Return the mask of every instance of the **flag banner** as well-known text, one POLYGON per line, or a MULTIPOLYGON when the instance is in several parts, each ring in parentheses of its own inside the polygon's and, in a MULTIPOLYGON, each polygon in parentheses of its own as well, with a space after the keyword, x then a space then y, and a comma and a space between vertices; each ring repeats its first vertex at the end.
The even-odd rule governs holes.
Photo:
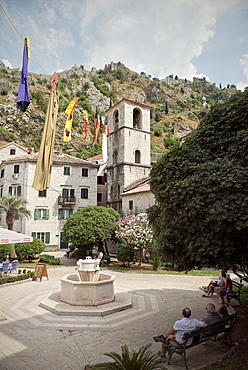
POLYGON ((78 98, 75 97, 70 103, 67 108, 65 112, 68 116, 66 122, 65 126, 64 131, 63 141, 69 144, 71 143, 71 134, 73 118, 73 112, 76 105, 78 101, 78 98))
POLYGON ((53 79, 52 87, 49 99, 48 105, 42 137, 41 143, 38 156, 35 172, 33 183, 33 188, 39 191, 41 191, 50 187, 50 182, 52 165, 54 148, 55 133, 56 127, 56 122, 58 111, 58 93, 56 90, 56 79, 53 79))
POLYGON ((23 53, 23 63, 18 93, 17 104, 18 108, 23 112, 25 112, 30 104, 30 100, 28 90, 28 60, 28 56, 30 52, 30 47, 29 49, 30 42, 29 38, 25 38, 24 48, 23 53))

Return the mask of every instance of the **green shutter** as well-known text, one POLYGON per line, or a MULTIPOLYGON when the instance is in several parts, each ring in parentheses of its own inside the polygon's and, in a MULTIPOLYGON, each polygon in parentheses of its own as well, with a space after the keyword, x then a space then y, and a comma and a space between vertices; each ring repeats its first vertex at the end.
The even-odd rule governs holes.
POLYGON ((49 209, 46 209, 45 215, 45 219, 48 220, 49 218, 49 209))
POLYGON ((50 243, 50 232, 46 232, 45 237, 45 243, 48 244, 50 243))
POLYGON ((20 218, 19 214, 17 213, 15 213, 15 220, 19 220, 20 218))
POLYGON ((31 235, 32 237, 36 237, 36 232, 32 232, 31 235))
POLYGON ((34 212, 34 218, 35 220, 39 219, 39 209, 35 209, 34 212))
POLYGON ((61 220, 62 219, 63 211, 64 210, 60 209, 58 211, 58 219, 61 220))
POLYGON ((71 208, 69 211, 69 217, 73 214, 73 210, 71 208))

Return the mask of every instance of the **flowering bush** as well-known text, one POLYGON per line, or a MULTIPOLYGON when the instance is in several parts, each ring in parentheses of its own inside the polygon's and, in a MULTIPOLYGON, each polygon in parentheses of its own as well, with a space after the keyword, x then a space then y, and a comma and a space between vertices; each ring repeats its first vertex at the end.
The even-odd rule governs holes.
POLYGON ((131 215, 117 222, 116 221, 117 226, 116 231, 116 237, 124 242, 129 245, 135 246, 141 248, 147 248, 151 247, 153 238, 153 233, 151 228, 149 225, 148 218, 147 214, 143 213, 136 216, 131 215))

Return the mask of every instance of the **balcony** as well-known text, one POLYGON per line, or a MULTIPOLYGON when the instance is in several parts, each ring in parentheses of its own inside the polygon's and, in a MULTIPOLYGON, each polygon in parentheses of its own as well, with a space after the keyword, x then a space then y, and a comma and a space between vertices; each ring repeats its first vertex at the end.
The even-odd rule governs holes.
POLYGON ((59 196, 58 199, 58 204, 61 205, 75 204, 76 202, 76 197, 74 196, 59 196))

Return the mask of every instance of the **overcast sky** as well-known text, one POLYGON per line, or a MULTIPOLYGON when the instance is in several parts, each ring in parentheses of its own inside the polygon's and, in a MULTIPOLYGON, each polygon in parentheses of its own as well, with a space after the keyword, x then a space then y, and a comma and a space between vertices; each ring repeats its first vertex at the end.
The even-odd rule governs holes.
POLYGON ((153 77, 163 78, 171 74, 192 80, 193 76, 204 76, 218 87, 221 82, 223 87, 229 84, 234 84, 241 90, 248 85, 248 0, 242 0, 54 0, 0 0, 0 58, 8 67, 22 67, 23 39, 27 35, 31 40, 31 59, 29 63, 29 72, 50 74, 70 69, 74 65, 84 65, 85 69, 90 71, 93 66, 99 69, 112 61, 124 63, 126 67, 139 73, 142 71, 153 77))

